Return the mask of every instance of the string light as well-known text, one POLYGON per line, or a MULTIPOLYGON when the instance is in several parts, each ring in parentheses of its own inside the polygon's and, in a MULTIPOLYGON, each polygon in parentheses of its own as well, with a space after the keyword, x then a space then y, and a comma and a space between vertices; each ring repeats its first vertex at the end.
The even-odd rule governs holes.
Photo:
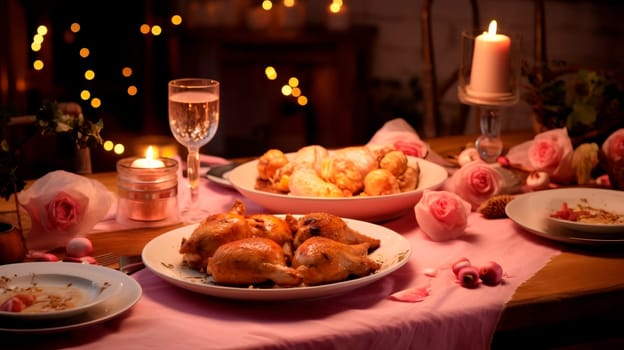
POLYGON ((93 98, 91 101, 91 106, 95 109, 99 108, 101 105, 101 100, 98 98, 93 98))
POLYGON ((288 96, 291 95, 292 91, 292 88, 288 85, 283 85, 281 89, 281 91, 284 96, 288 96))
POLYGON ((86 101, 90 99, 91 95, 91 93, 87 90, 83 90, 80 92, 80 96, 82 100, 86 101))
POLYGON ((94 71, 89 69, 90 70, 85 71, 84 76, 86 80, 93 80, 95 77, 95 73, 94 71))
POLYGON ((182 17, 179 15, 173 15, 171 18, 171 23, 176 26, 181 24, 182 22, 182 17))
POLYGON ((113 149, 114 153, 120 155, 124 153, 125 152, 125 148, 123 144, 115 144, 115 145, 113 149))
POLYGON ((139 29, 142 34, 146 34, 150 33, 150 26, 146 24, 142 24, 139 29))
POLYGON ((106 140, 103 144, 103 149, 106 151, 111 151, 114 147, 114 143, 112 141, 108 140, 106 140))
POLYGON ((151 33, 155 36, 159 36, 162 32, 162 28, 158 25, 154 25, 153 27, 152 25, 151 33))
POLYGON ((41 60, 38 59, 33 62, 33 68, 38 71, 43 69, 44 67, 44 62, 41 60))
POLYGON ((130 85, 127 89, 127 91, 128 95, 133 96, 135 96, 138 92, 138 88, 136 86, 132 85, 130 85))
POLYGON ((82 58, 86 58, 89 57, 90 53, 90 50, 87 48, 82 48, 81 50, 80 48, 79 54, 82 58))
POLYGON ((122 67, 122 76, 126 78, 130 77, 133 73, 133 72, 132 68, 128 67, 124 67, 123 69, 122 67))

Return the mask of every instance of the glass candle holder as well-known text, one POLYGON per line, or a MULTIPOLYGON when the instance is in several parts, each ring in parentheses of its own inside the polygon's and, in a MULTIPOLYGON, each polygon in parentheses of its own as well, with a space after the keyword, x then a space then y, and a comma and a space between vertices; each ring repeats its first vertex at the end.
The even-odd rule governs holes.
POLYGON ((492 32, 492 23, 488 32, 478 30, 462 32, 458 82, 458 98, 462 103, 479 107, 481 135, 474 144, 481 158, 488 162, 494 162, 503 150, 503 143, 500 137, 501 123, 498 111, 502 108, 516 104, 519 100, 519 84, 522 49, 522 36, 516 33, 507 35, 496 33, 496 22, 492 32))
POLYGON ((118 199, 117 221, 123 224, 135 222, 146 222, 177 221, 179 214, 177 195, 178 191, 177 175, 178 171, 178 163, 175 159, 165 158, 158 159, 165 165, 163 167, 149 168, 133 167, 133 164, 139 157, 123 158, 117 162, 118 199))

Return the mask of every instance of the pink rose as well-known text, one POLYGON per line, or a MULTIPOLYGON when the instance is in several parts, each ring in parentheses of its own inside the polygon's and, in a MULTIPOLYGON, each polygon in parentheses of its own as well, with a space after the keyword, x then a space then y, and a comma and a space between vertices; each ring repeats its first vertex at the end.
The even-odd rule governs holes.
POLYGON ((609 182, 613 189, 624 190, 624 128, 615 131, 606 139, 602 146, 602 152, 607 164, 605 164, 608 176, 609 182))
POLYGON ((472 210, 476 210, 482 202, 499 193, 502 186, 502 180, 501 176, 493 166, 481 160, 475 160, 463 166, 457 170, 445 184, 445 188, 449 191, 457 194, 466 201, 471 204, 472 210))
POLYGON ((612 162, 616 164, 620 164, 624 165, 624 128, 621 128, 612 133, 605 141, 602 146, 602 151, 607 158, 612 162))
POLYGON ((373 136, 367 144, 370 147, 383 147, 388 146, 396 150, 402 151, 407 155, 423 158, 428 154, 428 145, 424 142, 422 140, 414 129, 404 119, 398 118, 386 122, 373 136))
POLYGON ((471 205, 456 194, 446 191, 439 191, 425 190, 420 200, 414 208, 416 219, 421 230, 433 241, 444 241, 457 238, 463 234, 467 226, 467 220, 471 210, 471 205))
POLYGON ((428 146, 424 142, 420 141, 413 141, 409 142, 400 140, 394 142, 394 147, 395 149, 403 152, 404 154, 420 158, 424 158, 428 152, 428 146))
POLYGON ((562 183, 568 183, 574 178, 574 171, 572 164, 573 146, 567 132, 567 128, 560 128, 547 131, 539 134, 534 137, 533 141, 528 150, 528 158, 533 170, 546 172, 554 181, 562 183))
POLYGON ((75 174, 59 170, 48 173, 36 181, 26 190, 19 193, 18 197, 23 208, 28 212, 32 224, 31 229, 26 238, 27 248, 31 250, 48 250, 64 246, 74 237, 88 234, 91 229, 108 214, 115 198, 113 194, 101 182, 75 174))
POLYGON ((61 230, 65 230, 69 227, 79 222, 84 214, 89 201, 87 197, 83 196, 75 198, 62 191, 57 193, 53 199, 44 206, 47 213, 47 220, 44 224, 48 230, 53 230, 57 229, 61 230))

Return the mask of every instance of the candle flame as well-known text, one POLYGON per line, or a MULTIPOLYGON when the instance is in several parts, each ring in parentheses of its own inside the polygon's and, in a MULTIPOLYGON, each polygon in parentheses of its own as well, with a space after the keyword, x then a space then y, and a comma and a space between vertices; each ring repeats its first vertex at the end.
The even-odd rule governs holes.
POLYGON ((146 159, 153 160, 154 158, 154 151, 152 146, 150 144, 146 150, 146 159))
POLYGON ((491 36, 495 36, 497 32, 497 22, 496 20, 492 20, 489 25, 488 32, 489 35, 491 36))

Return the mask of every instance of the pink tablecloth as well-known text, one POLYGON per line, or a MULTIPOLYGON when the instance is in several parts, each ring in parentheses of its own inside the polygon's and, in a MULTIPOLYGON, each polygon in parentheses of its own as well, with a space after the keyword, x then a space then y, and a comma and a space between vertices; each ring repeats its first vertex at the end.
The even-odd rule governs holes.
MULTIPOLYGON (((143 288, 142 298, 129 312, 115 320, 64 334, 20 336, 13 340, 28 347, 110 349, 134 348, 219 349, 382 349, 487 349, 504 306, 519 286, 560 252, 556 246, 523 232, 508 219, 487 220, 475 213, 471 215, 466 235, 461 239, 443 243, 431 242, 418 228, 414 217, 411 213, 383 225, 405 236, 409 241, 413 250, 410 261, 398 271, 374 283, 344 295, 326 299, 283 302, 251 302, 224 300, 187 291, 166 283, 147 269, 133 275, 143 288), (453 260, 465 256, 477 265, 493 259, 503 266, 506 276, 503 284, 495 287, 481 286, 475 289, 462 288, 456 283, 448 266, 453 260), (430 295, 420 302, 410 303, 391 300, 388 296, 402 289, 430 287, 430 295), (431 269, 438 270, 434 278, 425 273, 431 269)), ((239 194, 203 179, 202 196, 206 208, 225 211, 239 194)), ((257 205, 246 201, 249 212, 262 211, 257 205)))

